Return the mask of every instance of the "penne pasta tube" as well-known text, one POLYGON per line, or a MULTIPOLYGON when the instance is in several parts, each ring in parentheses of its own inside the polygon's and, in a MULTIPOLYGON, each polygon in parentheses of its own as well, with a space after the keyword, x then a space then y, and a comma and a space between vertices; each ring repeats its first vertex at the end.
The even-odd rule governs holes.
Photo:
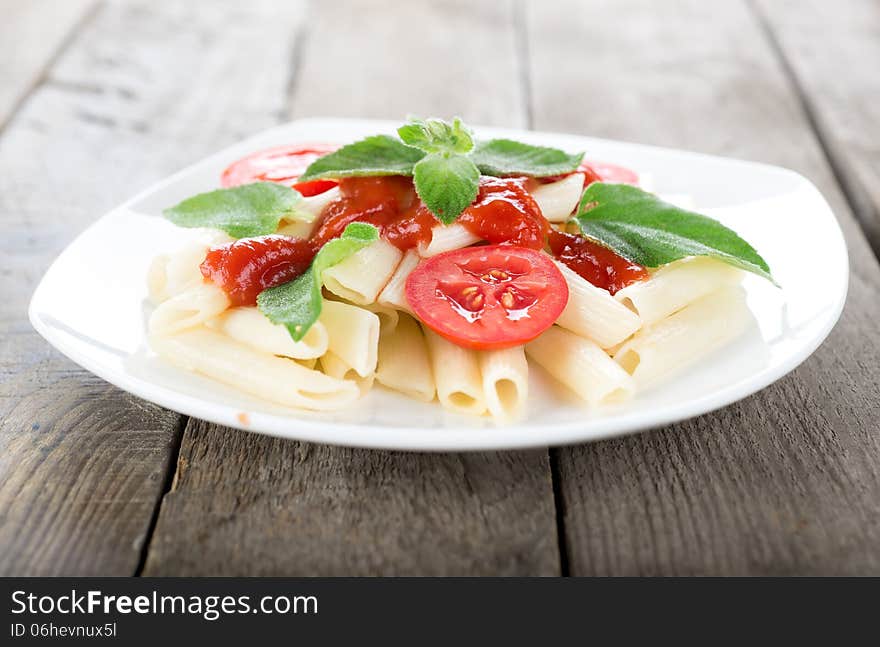
POLYGON ((378 298, 378 302, 380 305, 399 310, 403 310, 411 313, 411 309, 407 300, 405 291, 406 281, 409 275, 421 261, 419 254, 413 250, 408 250, 378 298))
POLYGON ((635 283, 620 290, 615 294, 614 298, 639 315, 644 326, 648 326, 670 315, 696 300, 724 286, 739 282, 742 277, 742 271, 724 262, 708 257, 695 257, 671 263, 654 272, 648 280, 635 283))
POLYGON ((435 386, 432 368, 425 339, 419 324, 409 315, 401 313, 394 335, 382 336, 379 341, 376 381, 393 390, 398 391, 416 399, 427 402, 434 399, 435 386))
POLYGON ((382 290, 386 285, 400 262, 403 255, 396 247, 381 238, 323 272, 324 286, 332 293, 350 302, 361 305, 374 303, 382 290))
POLYGON ((308 238, 311 234, 314 228, 314 222, 297 221, 282 222, 276 233, 282 235, 298 238, 308 238))
POLYGON ((326 329, 329 339, 328 350, 341 359, 361 377, 365 377, 375 372, 376 368, 380 327, 379 317, 374 313, 355 305, 325 299, 319 321, 326 329))
POLYGON ((581 398, 592 406, 622 402, 628 400, 635 393, 635 383, 631 376, 603 351, 596 343, 557 326, 553 326, 525 346, 526 354, 555 378, 577 394, 581 398))
POLYGON ((366 395, 371 389, 375 379, 375 373, 371 373, 366 376, 361 376, 351 366, 332 351, 328 351, 320 360, 321 368, 325 374, 340 380, 352 381, 357 387, 361 396, 366 395))
POLYGON ((206 282, 183 292, 160 304, 151 315, 148 326, 149 330, 152 334, 163 335, 173 334, 204 323, 226 310, 230 304, 228 297, 224 291, 212 283, 206 282))
POLYGON ((447 225, 438 224, 432 228, 432 240, 426 245, 419 244, 418 252, 421 257, 430 257, 445 252, 466 247, 480 241, 481 239, 469 231, 462 225, 458 223, 454 223, 447 225))
POLYGON ((194 231, 197 239, 173 253, 160 255, 154 259, 148 271, 147 281, 150 300, 156 305, 189 289, 201 285, 205 280, 201 273, 200 266, 210 248, 214 246, 227 244, 235 240, 220 230, 200 229, 194 231))
POLYGON ((642 326, 638 315, 616 300, 604 289, 594 286, 564 264, 556 262, 566 281, 569 289, 569 301, 556 323, 560 326, 584 337, 591 339, 603 348, 611 347, 625 340, 642 326))
POLYGON ((489 413, 495 418, 501 420, 510 420, 520 415, 524 409, 528 396, 528 365, 523 346, 518 346, 507 349, 484 351, 478 355, 484 395, 489 413))
POLYGON ((199 326, 171 336, 153 336, 150 341, 153 350, 167 360, 188 370, 194 371, 238 389, 256 397, 291 407, 319 410, 335 410, 350 404, 359 397, 358 387, 351 381, 340 380, 302 366, 294 360, 278 357, 254 350, 204 326, 199 326))
POLYGON ((342 195, 338 186, 313 196, 309 196, 305 197, 295 205, 292 214, 283 218, 282 223, 291 223, 295 222, 308 223, 314 223, 328 205, 333 201, 338 199, 342 195))
POLYGON ((167 253, 155 257, 151 262, 147 274, 148 299, 156 306, 169 298, 167 287, 168 281, 168 272, 167 270, 170 257, 167 253))
POLYGON ((739 286, 727 286, 697 300, 676 313, 642 330, 620 348, 613 359, 630 373, 640 387, 657 383, 674 375, 739 336, 747 326, 751 316, 746 304, 744 289, 739 286))
POLYGON ((423 327, 428 347, 438 398, 441 404, 447 409, 461 413, 480 415, 486 411, 486 406, 478 360, 476 352, 456 345, 438 335, 426 327, 423 327))
POLYGON ((162 255, 155 258, 149 267, 147 280, 149 296, 152 303, 157 305, 189 289, 197 287, 205 281, 200 270, 200 264, 204 260, 208 249, 208 245, 195 243, 172 254, 162 255))
POLYGON ((397 309, 376 303, 363 306, 364 308, 377 315, 379 319, 379 326, 380 336, 386 336, 392 334, 396 329, 399 321, 400 313, 397 309))
POLYGON ((566 222, 571 216, 578 203, 583 191, 584 175, 580 173, 574 173, 562 179, 551 183, 539 185, 530 193, 540 208, 543 215, 549 222, 566 222))
POLYGON ((326 328, 320 321, 314 323, 300 342, 294 341, 286 327, 272 322, 256 307, 238 307, 229 309, 207 322, 208 326, 225 334, 237 341, 267 353, 297 359, 311 359, 320 357, 328 350, 329 338, 326 328))

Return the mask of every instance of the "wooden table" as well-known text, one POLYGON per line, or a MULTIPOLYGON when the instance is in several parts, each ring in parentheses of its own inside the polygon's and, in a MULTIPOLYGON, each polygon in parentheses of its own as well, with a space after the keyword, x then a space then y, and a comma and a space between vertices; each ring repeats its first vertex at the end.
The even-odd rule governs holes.
POLYGON ((0 281, 0 573, 10 575, 108 574, 117 575, 471 574, 614 575, 705 574, 880 574, 880 268, 875 254, 880 247, 880 6, 872 0, 784 1, 471 2, 444 0, 321 2, 96 2, 92 0, 0 0, 0 215, 0 281), (75 234, 116 203, 181 167, 267 126, 308 115, 400 118, 408 114, 461 116, 471 123, 562 131, 704 151, 783 165, 809 176, 829 199, 847 235, 852 271, 848 304, 839 325, 815 355, 789 376, 735 406, 653 432, 583 446, 524 452, 437 455, 356 450, 279 440, 182 417, 117 390, 65 359, 32 331, 24 315, 30 294, 46 267, 75 234))

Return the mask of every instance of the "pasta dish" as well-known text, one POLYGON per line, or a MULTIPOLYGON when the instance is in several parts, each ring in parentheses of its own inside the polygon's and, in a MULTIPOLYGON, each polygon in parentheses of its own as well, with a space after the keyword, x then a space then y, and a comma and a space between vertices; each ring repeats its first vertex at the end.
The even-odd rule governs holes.
POLYGON ((150 347, 163 359, 273 403, 298 409, 331 410, 348 406, 378 386, 461 413, 511 420, 521 414, 528 400, 530 365, 537 365, 590 408, 620 403, 675 376, 739 336, 751 320, 740 281, 747 271, 773 281, 765 260, 733 230, 693 210, 686 196, 658 196, 651 192, 649 179, 625 168, 561 150, 504 139, 479 140, 460 120, 409 120, 395 136, 377 135, 343 146, 320 143, 289 145, 258 151, 231 164, 220 177, 220 187, 166 208, 165 217, 180 227, 195 230, 186 246, 155 258, 147 279, 152 308, 148 323, 150 347))

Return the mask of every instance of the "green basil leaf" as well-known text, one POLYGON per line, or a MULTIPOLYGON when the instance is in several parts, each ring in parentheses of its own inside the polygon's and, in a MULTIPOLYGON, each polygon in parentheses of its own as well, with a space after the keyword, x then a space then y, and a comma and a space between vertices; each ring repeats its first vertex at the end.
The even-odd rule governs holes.
POLYGON ((415 189, 425 206, 442 222, 448 224, 452 222, 475 200, 478 191, 480 172, 470 159, 462 155, 434 153, 425 157, 415 165, 414 172, 415 189))
POLYGON ((470 157, 484 175, 503 176, 522 175, 534 177, 545 177, 570 173, 578 167, 583 157, 583 153, 570 154, 558 149, 531 145, 507 139, 494 139, 486 141, 478 142, 470 157))
POLYGON ((315 257, 309 269, 297 278, 284 284, 263 290, 257 297, 257 304, 261 312, 269 318, 273 323, 285 325, 293 339, 297 341, 302 339, 321 314, 323 301, 321 292, 323 271, 337 264, 378 239, 378 229, 367 223, 350 223, 340 237, 326 242, 315 257))
POLYGON ((294 212, 303 199, 297 191, 285 186, 268 182, 259 182, 230 188, 216 190, 194 196, 163 212, 164 216, 178 226, 194 228, 202 227, 219 229, 236 238, 250 237, 270 234, 276 231, 281 218, 294 212))
POLYGON ((397 130, 399 136, 405 143, 429 153, 456 153, 465 154, 472 150, 474 145, 472 135, 459 118, 455 118, 451 124, 439 119, 420 120, 414 119, 397 130))
POLYGON ((412 175, 414 165, 426 154, 422 151, 407 145, 388 135, 375 135, 343 147, 314 161, 298 181, 308 181, 327 178, 341 178, 359 176, 412 175))
POLYGON ((768 265, 752 246, 733 231, 715 220, 662 201, 654 195, 631 185, 596 182, 590 185, 584 192, 575 219, 584 234, 600 242, 627 259, 647 267, 656 267, 690 256, 710 256, 773 281, 768 265))

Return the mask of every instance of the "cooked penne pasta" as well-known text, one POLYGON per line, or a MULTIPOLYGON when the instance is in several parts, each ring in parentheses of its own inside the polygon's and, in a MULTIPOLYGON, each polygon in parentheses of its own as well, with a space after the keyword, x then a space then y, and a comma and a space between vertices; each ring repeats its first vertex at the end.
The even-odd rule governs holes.
POLYGON ((340 190, 338 186, 313 196, 304 197, 296 206, 291 216, 283 218, 283 222, 303 222, 312 223, 316 221, 326 207, 332 202, 340 198, 340 190))
POLYGON ((393 274, 403 255, 394 245, 380 239, 323 272, 323 280, 325 287, 334 294, 353 303, 360 305, 374 303, 378 296, 393 274))
POLYGON ((650 279, 629 285, 616 293, 615 298, 639 315, 644 326, 650 325, 681 309, 690 303, 721 287, 738 282, 742 277, 742 271, 726 263, 707 257, 695 257, 668 264, 651 274, 650 279))
POLYGON ((632 335, 642 325, 639 316, 616 300, 605 290, 594 286, 564 264, 556 262, 569 288, 569 301, 556 323, 561 326, 577 334, 591 339, 604 349, 618 344, 632 335))
POLYGON ((148 327, 151 334, 164 335, 173 334, 204 323, 226 310, 231 305, 225 292, 212 283, 202 283, 179 294, 160 304, 151 315, 148 327))
POLYGON ((557 326, 552 326, 536 339, 528 343, 525 349, 528 356, 559 381, 573 391, 591 406, 622 402, 632 397, 635 390, 635 384, 631 376, 604 352, 596 343, 557 326))
POLYGON ((208 247, 204 244, 194 243, 172 254, 158 256, 153 260, 148 271, 148 291, 151 302, 157 305, 187 290, 203 283, 204 279, 200 271, 200 263, 204 260, 208 247))
POLYGON ((704 357, 742 333, 748 325, 750 314, 746 305, 744 289, 735 285, 722 288, 692 303, 676 313, 642 330, 620 348, 614 356, 615 361, 633 376, 639 387, 650 386, 670 377, 704 357))
POLYGON ((298 238, 308 238, 311 234, 315 226, 315 222, 310 222, 295 220, 287 222, 282 222, 276 233, 282 235, 298 238))
POLYGON ((553 223, 567 222, 577 205, 583 191, 584 175, 580 173, 574 173, 560 180, 538 186, 530 192, 540 208, 545 219, 553 223))
POLYGON ((426 402, 433 400, 435 393, 434 377, 425 339, 419 324, 410 316, 402 312, 394 335, 381 336, 379 342, 376 380, 388 388, 426 402))
POLYGON ((225 334, 237 341, 258 350, 272 354, 297 359, 313 359, 324 355, 329 346, 329 336, 323 323, 317 322, 311 327, 300 342, 294 341, 285 326, 274 324, 255 307, 238 307, 229 309, 207 322, 208 326, 225 334))
POLYGON ((486 406, 477 352, 457 345, 441 337, 429 329, 423 327, 428 346, 438 398, 441 404, 447 409, 461 413, 480 415, 486 411, 486 406))
MULTIPOLYGON (((167 289, 168 281, 168 265, 171 255, 163 254, 155 257, 151 262, 147 274, 147 280, 148 298, 155 306, 169 298, 167 289)), ((191 273, 196 268, 190 268, 191 273)))
POLYGON ((360 376, 365 377, 375 372, 376 368, 380 325, 379 318, 376 314, 358 306, 340 302, 325 300, 319 321, 326 329, 329 339, 328 351, 336 355, 360 376))
POLYGON ((371 389, 375 379, 375 373, 371 373, 366 376, 359 375, 356 370, 332 351, 328 351, 325 355, 320 358, 321 368, 326 375, 342 380, 353 381, 357 386, 361 395, 365 395, 371 389))
POLYGON ((153 336, 150 341, 153 350, 169 362, 227 384, 256 397, 286 406, 317 410, 329 410, 338 409, 355 401, 361 395, 355 382, 336 379, 321 372, 305 368, 295 361, 260 352, 232 340, 221 333, 199 326, 174 335, 166 336, 153 336))
POLYGON ((479 362, 484 395, 489 413, 498 420, 509 420, 517 417, 524 409, 528 396, 528 365, 523 346, 516 346, 508 349, 483 351, 479 353, 479 362))
POLYGON ((411 309, 407 301, 405 291, 406 281, 409 275, 419 263, 421 259, 418 253, 413 250, 408 250, 385 287, 380 294, 378 298, 378 304, 399 310, 403 310, 411 313, 411 309))
POLYGON ((398 325, 400 314, 399 310, 377 303, 361 306, 377 315, 379 319, 380 329, 380 336, 385 336, 393 333, 398 325))
POLYGON ((453 223, 448 225, 437 225, 433 227, 431 241, 426 245, 419 245, 418 250, 420 256, 427 257, 468 246, 480 241, 480 238, 469 231, 462 225, 458 223, 453 223))

